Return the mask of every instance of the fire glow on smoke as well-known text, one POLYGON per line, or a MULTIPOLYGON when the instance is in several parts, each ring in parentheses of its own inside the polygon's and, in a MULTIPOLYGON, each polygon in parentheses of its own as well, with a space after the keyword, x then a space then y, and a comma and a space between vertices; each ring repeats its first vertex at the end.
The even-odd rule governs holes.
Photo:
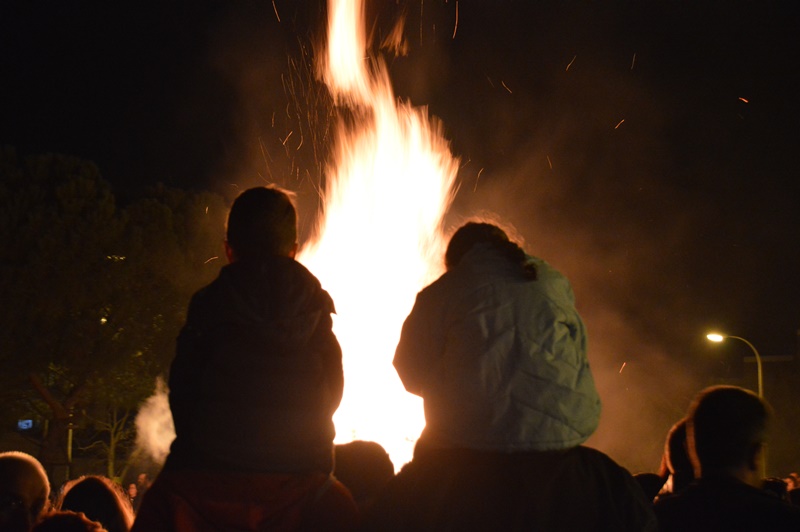
MULTIPOLYGON (((442 273, 445 242, 441 223, 453 198, 457 161, 451 154, 440 123, 428 117, 427 110, 396 101, 385 64, 379 57, 367 57, 363 0, 329 0, 328 54, 318 59, 318 75, 325 81, 343 118, 336 129, 332 157, 327 169, 323 212, 314 238, 299 252, 298 259, 318 277, 335 302, 334 330, 342 347, 345 378, 344 397, 334 418, 338 444, 358 439, 378 442, 388 451, 397 470, 412 458, 413 447, 425 424, 421 399, 406 392, 391 363, 403 321, 411 309, 417 292, 442 273)), ((142 408, 137 419, 138 444, 160 463, 165 459, 174 434, 164 389, 160 389, 142 408)))
POLYGON ((329 0, 328 54, 320 59, 319 72, 331 91, 338 108, 356 119, 340 121, 336 130, 333 157, 328 166, 324 208, 316 238, 301 251, 298 259, 317 275, 336 303, 334 327, 344 353, 345 389, 342 403, 334 418, 338 444, 357 439, 377 441, 387 449, 397 469, 411 459, 414 443, 425 425, 421 399, 406 393, 391 363, 402 325, 420 289, 441 274, 445 242, 441 222, 452 200, 457 164, 442 133, 441 124, 429 118, 426 111, 395 100, 385 63, 379 58, 368 58, 365 36, 364 6, 361 0, 329 0))

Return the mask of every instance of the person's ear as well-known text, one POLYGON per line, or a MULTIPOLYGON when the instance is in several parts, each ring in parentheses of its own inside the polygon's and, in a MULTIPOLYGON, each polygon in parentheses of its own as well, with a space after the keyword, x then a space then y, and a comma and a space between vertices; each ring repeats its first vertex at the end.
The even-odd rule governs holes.
POLYGON ((290 251, 288 256, 293 259, 295 259, 298 249, 298 244, 299 243, 295 242, 292 247, 290 251))

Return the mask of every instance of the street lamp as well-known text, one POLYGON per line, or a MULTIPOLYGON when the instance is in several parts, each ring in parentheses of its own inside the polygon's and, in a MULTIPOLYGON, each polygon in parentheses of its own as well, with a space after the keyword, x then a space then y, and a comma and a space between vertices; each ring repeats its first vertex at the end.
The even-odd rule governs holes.
POLYGON ((719 333, 711 333, 706 335, 708 340, 719 343, 728 338, 739 340, 747 344, 754 353, 757 366, 758 386, 758 396, 763 399, 763 384, 762 365, 762 361, 759 353, 753 344, 744 338, 738 336, 718 334, 719 333))

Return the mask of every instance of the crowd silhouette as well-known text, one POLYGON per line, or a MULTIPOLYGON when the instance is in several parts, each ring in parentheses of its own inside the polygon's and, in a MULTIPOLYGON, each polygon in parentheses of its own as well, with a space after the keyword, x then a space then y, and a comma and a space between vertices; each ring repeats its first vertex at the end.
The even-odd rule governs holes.
POLYGON ((393 363, 407 390, 423 398, 427 425, 415 448, 413 459, 396 474, 388 454, 378 443, 359 441, 335 446, 332 417, 341 400, 344 384, 341 350, 332 329, 333 301, 313 274, 294 259, 297 248, 297 216, 291 195, 276 187, 257 187, 243 192, 230 207, 225 245, 228 262, 217 279, 193 296, 170 371, 170 404, 177 434, 164 467, 151 484, 145 473, 125 487, 106 476, 90 475, 70 480, 53 492, 43 467, 35 457, 18 451, 0 452, 0 531, 47 531, 366 530, 721 531, 800 530, 800 476, 764 479, 761 474, 771 415, 769 404, 752 392, 735 386, 715 386, 700 391, 686 413, 666 434, 662 464, 654 471, 633 475, 604 453, 583 445, 598 425, 601 407, 588 360, 585 330, 568 280, 545 261, 528 255, 499 225, 475 220, 462 225, 452 236, 445 255, 446 273, 420 292, 403 328, 393 363))

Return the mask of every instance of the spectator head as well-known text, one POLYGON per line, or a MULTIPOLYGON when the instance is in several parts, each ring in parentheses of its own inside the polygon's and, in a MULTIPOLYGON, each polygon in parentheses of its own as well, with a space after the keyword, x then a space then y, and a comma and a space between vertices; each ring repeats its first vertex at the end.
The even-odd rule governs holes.
POLYGON ((128 532, 133 524, 134 516, 132 506, 121 486, 106 477, 89 475, 67 482, 62 489, 62 492, 56 504, 58 510, 84 513, 91 520, 101 523, 104 528, 111 532, 128 532))
POLYGON ((237 197, 230 210, 227 223, 226 250, 229 261, 259 259, 271 256, 285 256, 294 257, 297 247, 297 214, 290 194, 276 187, 257 187, 246 190, 237 197))
POLYGON ((108 532, 100 523, 91 520, 81 513, 69 511, 54 511, 45 515, 31 530, 31 532, 108 532))
POLYGON ((23 530, 27 531, 42 514, 46 507, 50 492, 50 484, 45 471, 40 462, 34 457, 22 452, 10 451, 0 453, 0 530, 7 531, 23 530))
POLYGON ((362 510, 368 506, 378 493, 394 475, 394 466, 386 450, 378 442, 366 441, 354 441, 349 443, 335 445, 335 475, 339 481, 347 487, 362 510))
POLYGON ((489 223, 472 221, 463 225, 454 233, 449 242, 445 255, 445 266, 448 271, 456 267, 462 260, 465 255, 476 246, 480 244, 494 249, 512 262, 517 263, 522 267, 527 277, 536 278, 535 266, 529 262, 524 250, 517 244, 510 240, 505 231, 496 225, 489 223))
POLYGON ((701 391, 690 408, 687 425, 687 438, 690 455, 697 478, 719 475, 732 475, 754 485, 760 485, 759 471, 766 439, 769 408, 765 402, 752 392, 736 386, 714 386, 701 391))
POLYGON ((772 477, 763 479, 761 488, 769 494, 785 501, 790 502, 788 494, 788 487, 786 481, 783 479, 775 477, 772 477))
POLYGON ((666 465, 668 472, 671 477, 671 492, 678 492, 691 483, 694 478, 694 472, 692 462, 688 451, 687 442, 687 419, 685 418, 674 424, 667 435, 664 452, 666 465))
POLYGON ((143 491, 149 488, 151 484, 148 474, 143 472, 138 475, 136 483, 139 491, 143 491))

